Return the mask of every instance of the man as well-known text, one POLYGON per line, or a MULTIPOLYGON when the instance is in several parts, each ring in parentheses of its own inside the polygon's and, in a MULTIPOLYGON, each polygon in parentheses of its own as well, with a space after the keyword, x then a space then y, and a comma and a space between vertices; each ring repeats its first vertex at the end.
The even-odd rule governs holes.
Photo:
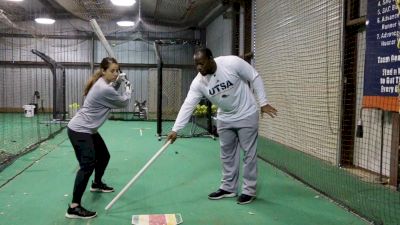
POLYGON ((208 198, 212 200, 220 199, 226 197, 236 197, 237 195, 240 161, 240 148, 244 149, 243 168, 243 182, 241 195, 237 199, 237 204, 246 204, 251 202, 255 199, 256 193, 257 171, 257 142, 259 117, 258 112, 258 106, 249 84, 253 87, 261 107, 261 113, 266 113, 272 117, 276 116, 277 110, 268 104, 265 94, 262 80, 255 69, 245 61, 236 56, 222 56, 214 59, 211 51, 207 48, 197 49, 194 55, 194 60, 198 74, 193 81, 188 94, 179 112, 175 123, 167 138, 172 143, 176 140, 178 131, 184 127, 188 122, 193 111, 203 96, 210 100, 212 103, 218 106, 217 119, 217 128, 219 136, 221 149, 222 173, 222 181, 219 189, 215 192, 209 194, 208 198))

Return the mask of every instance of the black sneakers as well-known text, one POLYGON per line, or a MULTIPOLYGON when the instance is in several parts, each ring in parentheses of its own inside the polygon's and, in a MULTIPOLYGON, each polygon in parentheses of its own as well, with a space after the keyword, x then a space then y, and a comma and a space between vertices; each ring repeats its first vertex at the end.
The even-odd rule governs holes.
POLYGON ((84 208, 83 207, 79 205, 78 207, 72 208, 69 206, 65 215, 65 217, 73 219, 79 218, 83 219, 87 219, 91 218, 96 217, 97 213, 95 212, 89 211, 84 208))
POLYGON ((114 188, 112 187, 110 187, 103 183, 102 182, 97 184, 97 183, 92 182, 92 184, 90 190, 92 192, 101 192, 105 193, 114 192, 114 188))
POLYGON ((236 193, 230 192, 220 189, 216 190, 218 191, 212 193, 208 195, 208 198, 212 200, 216 200, 228 197, 236 197, 236 193))
MULTIPOLYGON (((218 191, 212 193, 208 195, 208 198, 212 200, 216 200, 229 197, 236 197, 237 195, 237 194, 233 192, 229 192, 221 189, 216 190, 218 191)), ((237 199, 237 204, 248 204, 255 200, 255 198, 257 197, 244 194, 241 194, 237 199)))
POLYGON ((252 202, 256 197, 254 196, 250 196, 245 194, 241 194, 237 199, 237 204, 248 204, 252 202))

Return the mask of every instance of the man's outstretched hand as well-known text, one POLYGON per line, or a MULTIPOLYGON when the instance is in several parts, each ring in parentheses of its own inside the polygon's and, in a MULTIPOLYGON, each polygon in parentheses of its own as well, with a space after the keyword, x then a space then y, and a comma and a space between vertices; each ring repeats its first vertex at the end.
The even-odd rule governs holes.
POLYGON ((175 142, 173 141, 175 141, 177 137, 177 133, 173 131, 171 131, 167 136, 166 141, 167 143, 170 139, 171 140, 171 144, 175 142))
POLYGON ((273 107, 270 105, 268 104, 261 107, 261 115, 263 118, 263 114, 266 113, 273 118, 276 116, 277 116, 277 110, 273 107))

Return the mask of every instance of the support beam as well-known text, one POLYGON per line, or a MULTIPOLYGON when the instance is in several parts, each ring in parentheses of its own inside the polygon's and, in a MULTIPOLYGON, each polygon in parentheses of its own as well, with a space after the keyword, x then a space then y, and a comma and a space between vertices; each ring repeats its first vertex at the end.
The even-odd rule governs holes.
POLYGON ((391 143, 390 164, 390 170, 389 185, 393 186, 397 188, 398 184, 398 180, 399 160, 399 134, 400 136, 399 127, 400 123, 399 122, 399 113, 395 112, 392 112, 392 139, 391 143))
MULTIPOLYGON (((47 65, 43 62, 29 61, 0 61, 0 65, 4 66, 25 67, 44 67, 47 65)), ((119 63, 119 65, 123 68, 156 68, 158 64, 153 64, 133 63, 119 63)), ((70 67, 74 68, 81 67, 86 67, 91 68, 91 63, 89 62, 59 62, 65 67, 70 67)), ((189 69, 194 69, 194 66, 191 64, 186 65, 182 64, 166 64, 162 67, 166 68, 170 68, 189 69)), ((94 63, 94 66, 97 67, 99 66, 99 63, 94 63)))

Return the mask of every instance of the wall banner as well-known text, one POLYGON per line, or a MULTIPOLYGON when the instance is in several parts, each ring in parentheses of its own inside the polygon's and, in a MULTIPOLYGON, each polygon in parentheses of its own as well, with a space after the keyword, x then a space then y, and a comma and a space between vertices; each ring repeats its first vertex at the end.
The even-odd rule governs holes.
POLYGON ((368 0, 368 6, 366 28, 366 47, 363 98, 363 107, 373 108, 377 108, 389 111, 399 111, 398 92, 398 88, 400 81, 400 32, 400 19, 398 7, 400 0, 368 0))

